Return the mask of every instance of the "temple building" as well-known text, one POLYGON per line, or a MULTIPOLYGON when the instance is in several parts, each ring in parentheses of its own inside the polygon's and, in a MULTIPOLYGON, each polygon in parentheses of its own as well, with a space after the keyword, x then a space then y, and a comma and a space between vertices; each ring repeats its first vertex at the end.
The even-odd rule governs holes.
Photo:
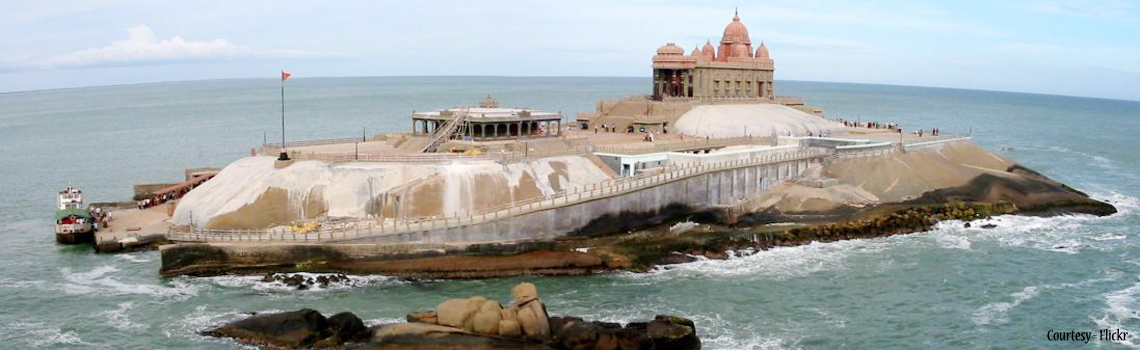
POLYGON ((668 97, 687 98, 713 98, 720 97, 743 98, 773 98, 773 82, 774 62, 769 56, 768 48, 761 42, 754 52, 748 30, 737 13, 727 26, 717 48, 707 41, 703 48, 695 48, 687 56, 684 49, 671 42, 658 48, 652 60, 653 74, 653 99, 660 100, 668 97))
POLYGON ((497 100, 489 96, 480 102, 480 107, 457 107, 432 111, 412 112, 413 135, 438 135, 443 134, 443 138, 472 141, 487 141, 559 136, 558 130, 563 116, 557 112, 548 112, 519 108, 499 108, 497 100))

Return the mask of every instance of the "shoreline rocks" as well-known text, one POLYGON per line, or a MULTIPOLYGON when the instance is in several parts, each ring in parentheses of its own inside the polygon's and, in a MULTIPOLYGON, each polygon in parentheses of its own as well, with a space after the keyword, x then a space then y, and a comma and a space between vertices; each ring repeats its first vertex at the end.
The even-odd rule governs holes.
POLYGON ((701 346, 694 322, 683 317, 660 315, 647 322, 632 322, 623 326, 616 323, 589 321, 570 316, 549 317, 534 285, 530 283, 521 283, 512 289, 512 301, 506 309, 496 301, 477 296, 463 299, 450 299, 443 302, 434 311, 414 312, 407 315, 408 322, 376 326, 368 328, 352 312, 342 312, 327 318, 313 309, 267 314, 258 314, 202 332, 203 336, 232 338, 241 343, 288 349, 317 348, 388 349, 587 349, 604 350, 633 349, 663 350, 698 350, 701 346))

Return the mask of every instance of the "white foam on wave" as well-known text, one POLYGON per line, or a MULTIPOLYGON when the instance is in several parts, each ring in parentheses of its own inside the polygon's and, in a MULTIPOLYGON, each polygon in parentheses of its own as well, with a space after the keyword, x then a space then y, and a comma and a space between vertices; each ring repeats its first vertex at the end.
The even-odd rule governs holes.
POLYGON ((1011 293, 1012 300, 987 304, 975 310, 971 319, 976 324, 980 326, 1000 325, 1008 322, 1008 313, 1023 303, 1039 296, 1042 291, 1056 290, 1074 288, 1082 288, 1093 284, 1117 280, 1121 277, 1121 273, 1114 270, 1107 270, 1106 276, 1087 280, 1075 283, 1048 284, 1037 286, 1028 286, 1017 292, 1011 293))
POLYGON ((760 350, 797 350, 802 348, 784 339, 776 337, 769 337, 755 336, 744 339, 740 339, 727 335, 722 335, 712 337, 702 336, 701 342, 704 349, 737 349, 760 350))
MULTIPOLYGON (((1106 303, 1105 315, 1094 321, 1102 328, 1119 329, 1135 335, 1140 329, 1140 303, 1137 299, 1140 294, 1140 282, 1138 282, 1125 289, 1107 293, 1103 295, 1106 303)), ((1137 342, 1135 337, 1130 337, 1126 340, 1118 340, 1114 342, 1136 348, 1140 348, 1140 343, 1137 342)))
POLYGON ((120 303, 118 309, 99 312, 98 315, 102 316, 107 318, 109 324, 116 329, 122 331, 126 331, 136 329, 142 329, 146 326, 131 321, 128 315, 128 311, 132 308, 133 304, 130 302, 123 302, 125 303, 120 303))
POLYGON ((1051 146, 1050 149, 1057 152, 1072 154, 1077 155, 1084 159, 1091 159, 1094 161, 1092 164, 1106 170, 1114 170, 1118 169, 1116 162, 1106 157, 1069 149, 1061 146, 1051 146))
POLYGON ((180 331, 181 334, 197 338, 199 332, 206 330, 256 314, 265 314, 286 312, 286 310, 276 309, 269 309, 252 312, 242 311, 232 309, 223 311, 213 310, 207 305, 201 305, 196 307, 194 311, 189 313, 177 322, 176 330, 180 331))
POLYGON ((971 242, 967 237, 956 235, 945 233, 947 234, 936 234, 934 237, 940 246, 951 249, 960 249, 967 250, 971 249, 971 242))
POLYGON ((702 349, 734 349, 768 350, 799 349, 798 340, 790 340, 783 338, 789 334, 799 333, 794 330, 779 326, 774 329, 768 328, 763 328, 759 325, 746 322, 742 323, 725 319, 718 315, 697 314, 691 317, 694 323, 698 325, 698 331, 701 335, 702 349), (776 336, 772 333, 779 334, 784 336, 776 336))
POLYGON ((10 324, 0 325, 0 338, 5 346, 12 346, 12 348, 21 348, 20 344, 27 345, 22 348, 43 348, 56 345, 92 345, 84 342, 75 330, 65 330, 59 325, 40 322, 15 322, 10 324))
MULTIPOLYGON (((406 283, 395 277, 378 275, 348 275, 350 282, 330 283, 327 287, 323 287, 318 283, 308 285, 306 289, 300 290, 279 281, 263 282, 263 276, 243 276, 227 275, 223 276, 206 277, 201 279, 220 287, 233 288, 248 288, 261 292, 301 292, 308 293, 335 290, 344 290, 359 287, 382 285, 392 285, 406 283)), ((328 274, 297 272, 288 275, 300 275, 306 279, 310 278, 314 280, 321 276, 332 276, 337 274, 328 274)))
POLYGON ((1100 236, 1092 237, 1090 238, 1097 241, 1098 241, 1121 240, 1127 238, 1127 236, 1123 235, 1108 233, 1100 236))
POLYGON ((882 251, 899 241, 889 238, 875 238, 877 239, 852 240, 823 243, 815 242, 811 244, 791 247, 777 247, 764 251, 758 251, 750 255, 739 257, 734 254, 729 254, 729 258, 723 260, 701 259, 688 263, 660 266, 651 271, 649 276, 664 277, 674 277, 680 275, 726 276, 755 275, 779 278, 787 278, 805 276, 819 271, 843 269, 846 261, 850 256, 860 254, 872 254, 882 251))
POLYGON ((1022 303, 1039 295, 1040 292, 1038 286, 1029 286, 1018 292, 1012 293, 1013 300, 1009 302, 1001 302, 988 304, 976 310, 973 315, 972 320, 976 325, 982 325, 1003 324, 1008 322, 1007 314, 1011 310, 1015 308, 1022 303))
POLYGON ((1096 232, 1096 228, 1088 225, 1096 221, 1109 219, 1088 215, 1065 215, 1049 217, 1042 217, 1011 215, 1001 215, 989 219, 972 221, 970 228, 963 228, 963 221, 953 220, 940 222, 934 226, 935 238, 945 247, 952 247, 955 240, 965 239, 973 243, 984 244, 992 242, 1009 247, 1025 247, 1060 253, 1075 254, 1084 249, 1092 249, 1101 250, 1112 249, 1114 245, 1104 244, 1092 244, 1098 242, 1092 238, 1104 234, 1096 232), (992 228, 982 228, 986 225, 997 225, 992 228))
POLYGON ((134 284, 121 282, 113 273, 121 270, 109 265, 103 265, 86 272, 73 272, 68 266, 59 269, 66 282, 63 287, 66 294, 75 295, 97 293, 107 295, 131 295, 135 294, 159 297, 169 297, 181 299, 196 295, 198 291, 196 287, 178 279, 172 281, 172 286, 165 286, 154 284, 134 284))
POLYGON ((383 318, 379 318, 364 320, 362 321, 366 327, 370 327, 380 325, 388 324, 403 323, 407 322, 406 318, 391 317, 383 318))
POLYGON ((1110 216, 1111 217, 1124 216, 1131 216, 1140 212, 1140 198, 1127 195, 1112 191, 1107 193, 1090 193, 1089 196, 1094 199, 1102 201, 1110 204, 1117 208, 1118 213, 1110 216))
POLYGON ((151 262, 151 259, 142 257, 151 253, 152 252, 138 252, 136 253, 127 253, 119 254, 115 255, 116 258, 130 262, 139 263, 151 262))

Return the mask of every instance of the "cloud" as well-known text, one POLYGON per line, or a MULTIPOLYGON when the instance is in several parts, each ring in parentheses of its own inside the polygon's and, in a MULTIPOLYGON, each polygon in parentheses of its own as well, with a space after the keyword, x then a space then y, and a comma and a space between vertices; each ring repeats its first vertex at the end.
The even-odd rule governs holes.
POLYGON ((274 50, 260 49, 234 44, 224 39, 215 39, 207 41, 191 41, 178 36, 160 40, 148 25, 138 25, 127 29, 128 35, 126 39, 114 41, 108 46, 81 50, 46 58, 35 62, 33 66, 40 69, 80 68, 89 67, 168 63, 177 62, 224 61, 265 58, 300 58, 334 56, 336 54, 320 53, 292 50, 274 50))

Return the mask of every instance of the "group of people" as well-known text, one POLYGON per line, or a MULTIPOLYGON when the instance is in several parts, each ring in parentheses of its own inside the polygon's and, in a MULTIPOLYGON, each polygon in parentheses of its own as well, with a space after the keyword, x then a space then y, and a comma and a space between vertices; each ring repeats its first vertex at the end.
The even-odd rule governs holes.
POLYGON ((137 201, 137 205, 140 210, 160 205, 170 200, 180 198, 182 193, 180 192, 177 197, 173 194, 166 194, 155 196, 137 201))
MULTIPOLYGON (((604 124, 594 126, 594 130, 596 134, 599 133, 599 130, 605 132, 616 133, 617 129, 616 125, 609 123, 602 123, 604 124)), ((635 126, 631 125, 625 129, 625 133, 629 134, 633 134, 635 132, 639 132, 646 133, 646 128, 641 126, 640 130, 635 130, 635 126)), ((667 127, 663 126, 661 132, 661 133, 666 134, 668 133, 667 127)))
MULTIPOLYGON (((895 123, 883 123, 871 121, 867 122, 860 122, 846 120, 839 118, 834 120, 848 127, 860 127, 874 129, 884 129, 893 130, 901 134, 903 131, 899 124, 895 123)), ((934 136, 940 136, 940 129, 934 128, 930 131, 929 135, 934 136)), ((921 137, 925 135, 924 130, 920 129, 913 132, 916 136, 921 137)))
MULTIPOLYGON (((930 135, 933 136, 938 136, 940 132, 941 131, 937 128, 933 128, 931 131, 930 135)), ((922 129, 920 129, 915 132, 916 133, 918 137, 922 137, 924 133, 922 129)))
MULTIPOLYGON (((606 123, 604 123, 600 125, 602 131, 607 132, 616 132, 616 128, 617 127, 612 124, 606 123)), ((594 129, 595 133, 598 133, 599 129, 599 125, 595 125, 594 129)))
POLYGON ((873 121, 865 122, 850 121, 844 119, 838 118, 834 120, 843 124, 848 127, 861 127, 873 129, 880 129, 899 130, 901 131, 897 123, 882 123, 873 121))
POLYGON ((101 228, 106 228, 108 224, 112 217, 112 213, 108 211, 104 211, 101 207, 94 207, 89 211, 92 215, 93 219, 93 229, 98 230, 101 228))

